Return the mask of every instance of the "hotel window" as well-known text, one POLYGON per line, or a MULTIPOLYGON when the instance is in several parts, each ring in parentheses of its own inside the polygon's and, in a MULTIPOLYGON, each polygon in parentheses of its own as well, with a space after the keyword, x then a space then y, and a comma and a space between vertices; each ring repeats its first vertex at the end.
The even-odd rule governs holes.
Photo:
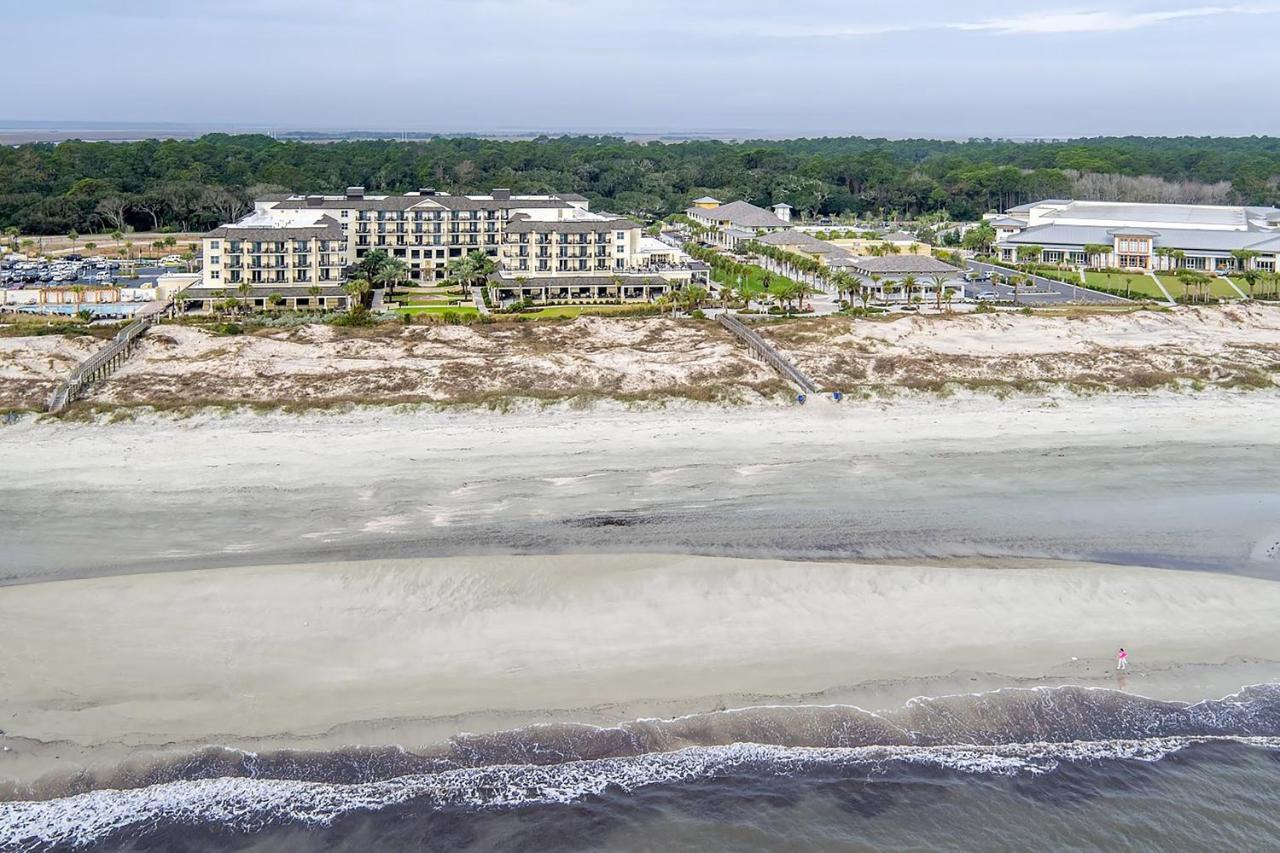
POLYGON ((210 278, 214 280, 220 279, 220 270, 211 270, 210 274, 210 278))
POLYGON ((215 255, 211 255, 210 260, 210 265, 215 265, 220 264, 220 256, 215 255))
POLYGON ((210 243, 210 250, 216 250, 220 248, 220 241, 216 240, 212 240, 210 243))

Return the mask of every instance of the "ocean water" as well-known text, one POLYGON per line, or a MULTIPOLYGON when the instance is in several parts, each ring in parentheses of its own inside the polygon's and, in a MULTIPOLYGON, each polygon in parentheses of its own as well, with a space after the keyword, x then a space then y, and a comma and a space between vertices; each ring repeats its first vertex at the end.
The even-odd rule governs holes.
POLYGON ((1260 850, 1280 848, 1280 684, 1253 685, 1228 698, 1191 704, 1156 701, 1116 691, 1073 687, 1024 689, 913 700, 895 711, 876 714, 848 706, 743 708, 608 727, 556 724, 454 740, 418 755, 393 748, 356 748, 325 753, 285 752, 258 755, 216 746, 108 777, 66 779, 64 797, 0 803, 0 850, 656 850, 1079 849, 1260 850))

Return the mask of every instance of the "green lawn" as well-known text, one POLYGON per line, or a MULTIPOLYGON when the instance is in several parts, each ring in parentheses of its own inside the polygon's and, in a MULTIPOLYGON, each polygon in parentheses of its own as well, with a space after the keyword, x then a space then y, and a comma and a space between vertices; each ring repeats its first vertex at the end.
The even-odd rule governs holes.
POLYGON ((533 311, 521 312, 519 316, 527 318, 540 319, 567 318, 577 317, 584 314, 595 315, 622 314, 637 310, 637 306, 645 303, 633 303, 616 305, 607 304, 595 305, 576 305, 550 306, 533 311))
POLYGON ((440 305, 411 305, 395 309, 395 313, 405 315, 434 314, 442 314, 451 312, 461 315, 478 315, 479 311, 474 305, 468 306, 440 305))
MULTIPOLYGON (((1223 299, 1241 299, 1240 294, 1225 281, 1220 278, 1214 277, 1209 289, 1211 296, 1223 299)), ((1175 299, 1186 295, 1186 290, 1183 284, 1176 276, 1159 273, 1159 278, 1175 299)), ((1247 294, 1248 288, 1241 279, 1237 284, 1243 292, 1247 294)))
MULTIPOLYGON (((760 294, 765 292, 763 281, 765 274, 770 275, 770 289, 776 288, 780 284, 791 280, 783 276, 767 273, 761 268, 751 264, 747 273, 746 286, 752 294, 760 294)), ((736 290, 738 283, 737 277, 719 269, 712 269, 712 281, 721 284, 726 284, 736 290)))
MULTIPOLYGON (((1126 289, 1126 279, 1130 279, 1129 291, 1135 299, 1145 296, 1164 301, 1166 296, 1146 272, 1135 271, 1131 274, 1108 273, 1088 271, 1086 275, 1087 285, 1105 288, 1123 293, 1126 289)), ((1172 290, 1171 294, 1176 295, 1172 290)))

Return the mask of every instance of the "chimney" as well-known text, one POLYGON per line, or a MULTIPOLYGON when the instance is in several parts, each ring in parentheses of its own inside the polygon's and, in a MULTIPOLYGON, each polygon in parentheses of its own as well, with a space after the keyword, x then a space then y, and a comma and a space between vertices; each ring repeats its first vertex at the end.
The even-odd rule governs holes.
POLYGON ((777 217, 784 222, 790 223, 792 207, 784 203, 774 204, 773 209, 777 217))
POLYGON ((308 195, 305 200, 306 205, 309 207, 318 207, 323 205, 324 201, 324 196, 318 195, 308 195))
POLYGON ((365 192, 365 188, 362 186, 348 186, 346 189, 346 199, 363 199, 365 192))
POLYGON ((493 200, 510 200, 511 196, 511 190, 508 188, 494 188, 491 193, 493 200))
POLYGON ((420 187, 418 191, 419 195, 424 196, 434 196, 438 193, 434 188, 428 187, 420 187))

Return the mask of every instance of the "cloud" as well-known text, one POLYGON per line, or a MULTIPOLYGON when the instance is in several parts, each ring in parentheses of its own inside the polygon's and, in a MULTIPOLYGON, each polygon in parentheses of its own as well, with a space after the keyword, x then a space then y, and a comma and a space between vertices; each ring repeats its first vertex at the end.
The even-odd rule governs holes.
POLYGON ((989 32, 1001 35, 1028 35, 1120 32, 1136 30, 1180 20, 1235 15, 1280 13, 1280 6, 1235 6, 1208 6, 1141 12, 1121 10, 1067 11, 1020 15, 975 22, 958 22, 944 25, 949 29, 974 32, 989 32))
POLYGON ((1182 20, 1243 15, 1264 15, 1280 13, 1280 4, 1237 5, 1214 5, 1147 11, 1116 9, 1094 10, 1065 10, 1030 13, 971 21, 922 21, 902 23, 871 24, 845 27, 837 25, 804 25, 763 23, 755 33, 781 38, 864 38, 905 33, 948 30, 999 35, 1043 35, 1127 32, 1182 20))

